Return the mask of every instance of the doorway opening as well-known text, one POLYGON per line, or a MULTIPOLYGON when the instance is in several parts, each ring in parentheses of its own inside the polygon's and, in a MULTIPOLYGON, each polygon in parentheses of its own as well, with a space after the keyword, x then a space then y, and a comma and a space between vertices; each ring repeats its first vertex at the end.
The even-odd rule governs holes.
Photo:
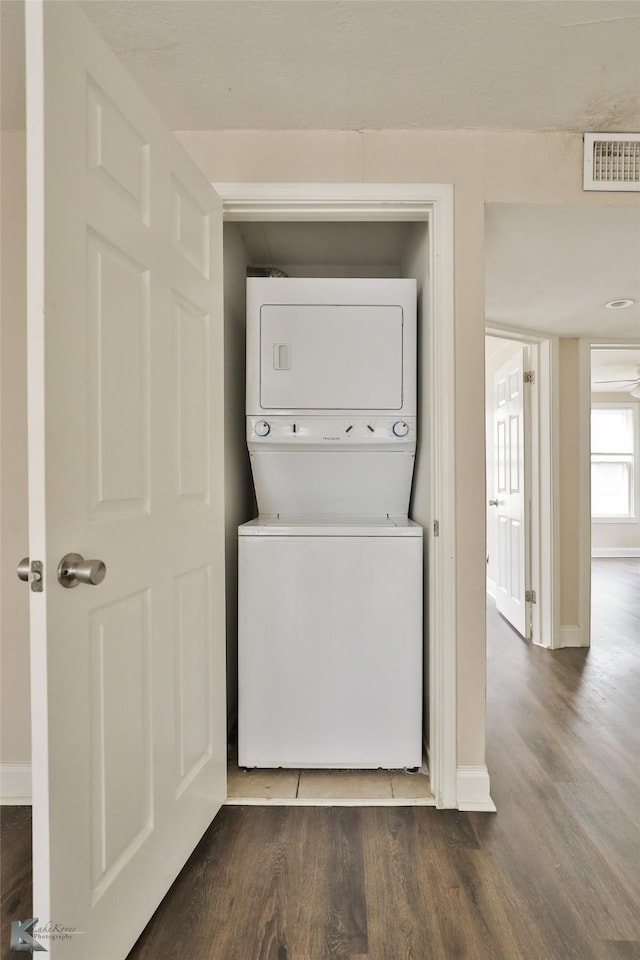
POLYGON ((592 345, 590 353, 591 415, 590 470, 591 478, 591 558, 640 558, 640 471, 638 461, 640 454, 640 343, 615 346, 592 345))
MULTIPOLYGON (((430 533, 439 517, 448 517, 446 536, 452 546, 454 508, 450 483, 442 482, 441 475, 452 470, 452 452, 445 441, 447 412, 443 397, 452 390, 452 358, 438 369, 437 358, 452 334, 450 292, 434 306, 434 287, 450 267, 448 251, 435 262, 434 239, 449 244, 451 226, 442 203, 451 188, 358 186, 348 185, 214 185, 225 203, 225 368, 231 372, 225 406, 228 565, 227 570, 229 704, 236 701, 236 526, 256 515, 244 430, 244 353, 244 283, 248 267, 275 267, 292 276, 377 277, 414 277, 418 283, 420 410, 418 449, 410 514, 430 533), (433 455, 438 446, 445 451, 444 460, 433 455)), ((454 576, 450 554, 442 541, 426 535, 425 594, 432 598, 425 611, 424 712, 425 768, 429 767, 431 793, 424 775, 418 790, 385 775, 387 782, 360 787, 341 773, 342 790, 336 785, 302 785, 303 773, 282 778, 287 796, 275 796, 279 789, 268 783, 245 789, 243 798, 234 796, 233 776, 230 780, 230 802, 286 802, 428 803, 440 806, 455 805, 456 781, 455 754, 455 655, 441 640, 454 629, 453 592, 447 593, 454 576)))
MULTIPOLYGON (((416 278, 421 289, 428 285, 427 270, 429 237, 428 222, 360 221, 326 221, 319 223, 300 221, 227 222, 224 227, 227 313, 227 348, 235 357, 244 353, 245 332, 244 277, 264 270, 294 278, 416 278)), ((235 382, 230 385, 235 402, 227 406, 235 412, 226 436, 227 462, 227 486, 243 504, 244 513, 238 513, 233 503, 234 522, 229 529, 226 574, 229 616, 228 645, 228 695, 230 734, 228 776, 229 803, 266 802, 294 804, 344 801, 385 803, 413 801, 417 804, 435 804, 429 781, 426 755, 419 771, 413 775, 402 771, 375 770, 251 769, 238 768, 235 753, 235 726, 237 641, 236 610, 237 571, 235 542, 238 525, 258 515, 253 503, 253 482, 247 454, 244 409, 244 363, 234 363, 235 382)), ((424 477, 424 433, 419 434, 411 517, 427 524, 428 478, 424 477)))
POLYGON ((594 641, 613 641, 607 631, 616 631, 616 622, 621 630, 623 618, 633 612, 637 615, 637 594, 640 581, 640 341, 615 344, 591 344, 589 353, 590 373, 590 436, 588 465, 590 484, 590 542, 591 604, 594 641))
POLYGON ((487 593, 496 603, 498 610, 520 635, 538 645, 550 648, 559 647, 557 499, 558 495, 557 446, 557 391, 554 387, 558 364, 558 339, 521 330, 487 328, 485 340, 485 378, 487 514, 487 593))

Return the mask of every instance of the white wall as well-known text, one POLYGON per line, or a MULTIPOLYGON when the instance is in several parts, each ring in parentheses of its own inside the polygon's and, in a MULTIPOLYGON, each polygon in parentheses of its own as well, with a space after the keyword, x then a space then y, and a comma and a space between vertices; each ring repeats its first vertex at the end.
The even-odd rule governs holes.
POLYGON ((580 526, 579 499, 577 495, 577 479, 580 460, 580 413, 578 388, 579 382, 579 342, 575 337, 560 340, 559 361, 559 387, 560 393, 559 416, 559 443, 560 559, 560 627, 580 624, 579 585, 579 550, 580 526))
POLYGON ((427 314, 429 302, 428 288, 429 280, 429 257, 430 253, 428 224, 416 223, 411 231, 408 243, 402 253, 400 268, 398 273, 401 277, 417 280, 417 290, 418 411, 419 417, 417 450, 410 509, 410 517, 424 526, 428 524, 430 516, 430 466, 428 460, 428 452, 430 445, 430 435, 429 386, 428 377, 429 367, 426 352, 422 347, 428 318, 427 314))
POLYGON ((246 312, 246 270, 248 259, 237 225, 224 224, 224 309, 225 321, 224 340, 225 362, 225 489, 227 670, 227 711, 230 719, 234 718, 237 700, 237 526, 257 515, 245 435, 245 374, 246 312))
POLYGON ((389 265, 381 265, 372 264, 355 266, 344 264, 289 264, 278 262, 277 266, 291 277, 321 277, 348 278, 353 277, 382 278, 396 278, 401 276, 400 268, 389 265))
POLYGON ((405 278, 417 280, 417 340, 418 438, 409 515, 412 519, 421 524, 424 530, 424 599, 423 620, 425 628, 425 643, 423 665, 423 722, 424 742, 428 744, 430 737, 429 721, 430 715, 428 692, 430 684, 428 647, 429 641, 428 633, 429 549, 431 539, 429 533, 430 511, 430 467, 428 456, 430 445, 430 424, 429 397, 430 393, 428 357, 423 345, 428 322, 430 237, 427 223, 416 223, 411 230, 409 240, 401 256, 400 275, 405 278))
POLYGON ((634 404, 636 411, 636 449, 635 486, 635 518, 629 521, 615 522, 594 521, 591 525, 591 547, 592 556, 640 556, 640 402, 628 396, 622 396, 618 393, 599 393, 591 395, 592 404, 608 403, 634 404))

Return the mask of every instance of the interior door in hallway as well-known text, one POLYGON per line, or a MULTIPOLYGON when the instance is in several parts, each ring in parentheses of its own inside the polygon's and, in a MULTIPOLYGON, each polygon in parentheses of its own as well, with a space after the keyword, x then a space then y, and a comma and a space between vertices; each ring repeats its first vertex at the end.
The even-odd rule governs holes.
POLYGON ((44 564, 43 590, 31 593, 32 652, 34 861, 34 916, 80 930, 66 942, 46 937, 41 943, 55 960, 120 960, 124 958, 224 800, 226 792, 222 418, 222 213, 220 200, 75 3, 34 1, 27 4, 30 557, 44 564), (65 589, 56 576, 61 558, 70 552, 106 563, 104 582, 65 589))
POLYGON ((497 563, 496 598, 497 608, 521 635, 528 639, 531 633, 530 605, 526 598, 529 579, 529 543, 530 529, 528 483, 526 464, 527 407, 524 389, 525 347, 517 347, 508 361, 494 374, 493 383, 494 398, 495 490, 491 503, 495 507, 497 563))

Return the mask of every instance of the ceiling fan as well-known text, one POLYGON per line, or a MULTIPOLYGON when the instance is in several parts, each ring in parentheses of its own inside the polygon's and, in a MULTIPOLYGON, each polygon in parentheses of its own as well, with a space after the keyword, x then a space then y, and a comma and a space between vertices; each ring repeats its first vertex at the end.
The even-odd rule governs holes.
POLYGON ((597 380, 593 381, 593 384, 603 385, 606 384, 620 384, 622 383, 631 385, 628 389, 629 394, 635 398, 640 398, 640 365, 637 369, 638 376, 634 377, 612 379, 610 380, 597 380))

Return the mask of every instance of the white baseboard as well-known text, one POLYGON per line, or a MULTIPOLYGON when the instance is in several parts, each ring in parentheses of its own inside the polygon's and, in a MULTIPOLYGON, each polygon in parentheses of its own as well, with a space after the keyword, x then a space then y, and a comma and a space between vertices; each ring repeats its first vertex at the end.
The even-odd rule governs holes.
POLYGON ((592 558, 604 558, 608 557, 631 558, 636 558, 640 557, 640 547, 636 548, 631 547, 623 548, 601 548, 593 547, 591 553, 592 558))
POLYGON ((589 647, 590 643, 590 638, 588 634, 588 630, 578 625, 560 626, 559 648, 582 647, 589 647))
POLYGON ((497 593, 497 587, 495 581, 487 577, 486 586, 486 591, 488 595, 494 599, 496 599, 497 593))
POLYGON ((457 809, 465 811, 496 812, 496 807, 490 795, 490 778, 486 766, 466 766, 456 768, 457 809))
POLYGON ((0 762, 0 805, 30 805, 32 802, 31 763, 14 763, 0 762))

